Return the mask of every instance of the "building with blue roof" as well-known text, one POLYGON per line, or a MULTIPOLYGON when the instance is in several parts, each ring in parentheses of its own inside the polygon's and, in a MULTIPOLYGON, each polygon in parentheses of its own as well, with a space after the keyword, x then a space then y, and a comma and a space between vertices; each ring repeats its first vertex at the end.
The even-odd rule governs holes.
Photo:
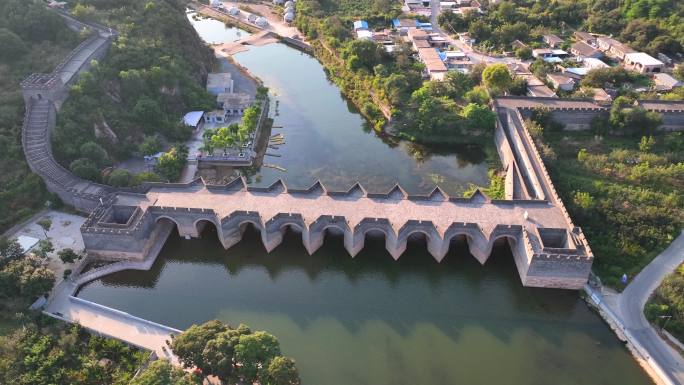
POLYGON ((363 29, 367 30, 369 27, 367 21, 363 20, 359 20, 354 22, 354 29, 355 31, 359 30, 363 30, 363 29))

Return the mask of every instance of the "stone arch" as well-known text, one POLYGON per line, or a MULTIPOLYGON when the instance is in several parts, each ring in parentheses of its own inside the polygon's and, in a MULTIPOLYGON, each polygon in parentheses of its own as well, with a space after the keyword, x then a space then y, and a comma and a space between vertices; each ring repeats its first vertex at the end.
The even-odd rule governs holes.
POLYGON ((237 227, 240 231, 242 233, 244 232, 249 225, 249 224, 253 225, 255 229, 262 233, 264 232, 264 229, 262 225, 258 222, 250 218, 245 218, 247 219, 242 220, 237 223, 237 227))
POLYGON ((365 218, 354 227, 353 236, 350 244, 348 240, 345 240, 345 246, 352 256, 354 256, 364 247, 367 236, 372 232, 379 232, 383 234, 385 239, 385 247, 394 259, 398 259, 403 251, 397 244, 397 237, 389 221, 384 218, 365 218))
POLYGON ((207 225, 212 225, 216 231, 218 237, 220 238, 220 229, 219 231, 220 226, 218 226, 214 220, 209 218, 200 218, 196 220, 195 220, 193 224, 194 229, 195 228, 197 236, 200 237, 202 233, 203 232, 207 230, 208 230, 207 225))
POLYGON ((160 215, 155 218, 155 224, 160 224, 161 220, 165 220, 169 221, 175 225, 176 231, 179 236, 183 236, 181 234, 181 227, 179 223, 173 218, 169 216, 165 215, 160 215))

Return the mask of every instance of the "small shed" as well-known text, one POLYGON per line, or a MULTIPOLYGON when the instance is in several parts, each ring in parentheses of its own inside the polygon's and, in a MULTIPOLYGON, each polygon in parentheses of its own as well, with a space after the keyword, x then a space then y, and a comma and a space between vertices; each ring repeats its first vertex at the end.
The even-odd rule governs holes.
POLYGON ((201 122, 204 112, 202 111, 192 111, 187 113, 186 113, 183 119, 184 124, 189 127, 193 127, 193 130, 197 128, 201 122))
POLYGON ((358 20, 353 23, 355 32, 356 31, 361 30, 368 30, 369 26, 366 20, 358 20))

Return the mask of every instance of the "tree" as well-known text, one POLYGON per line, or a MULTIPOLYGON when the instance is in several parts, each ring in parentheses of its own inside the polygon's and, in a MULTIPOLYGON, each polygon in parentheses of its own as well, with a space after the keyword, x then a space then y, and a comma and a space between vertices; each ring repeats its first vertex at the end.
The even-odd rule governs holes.
POLYGON ((43 217, 45 218, 41 218, 39 221, 35 222, 41 227, 44 232, 44 234, 47 239, 48 235, 47 232, 50 231, 52 224, 52 220, 48 217, 43 217))
POLYGON ((18 259, 19 260, 10 261, 0 273, 0 278, 3 296, 17 296, 27 300, 31 300, 50 291, 55 281, 54 273, 47 268, 40 260, 29 257, 18 259))
POLYGON ((524 60, 528 60, 532 58, 532 49, 528 47, 520 47, 515 50, 515 54, 519 59, 524 60))
POLYGON ((74 250, 70 248, 66 248, 58 252, 58 256, 63 263, 72 263, 81 258, 81 256, 74 251, 74 250))
POLYGON ((639 150, 644 153, 646 153, 650 152, 655 144, 655 140, 653 136, 642 136, 642 137, 639 144, 639 150))
POLYGON ((27 48, 20 36, 5 28, 0 28, 0 48, 0 62, 9 62, 14 61, 22 57, 27 52, 27 48))
POLYGON ((353 71, 365 70, 372 73, 374 67, 379 64, 385 55, 385 51, 379 44, 372 41, 355 39, 348 42, 342 52, 342 56, 347 62, 348 68, 353 71))
POLYGON ((684 63, 681 63, 677 65, 677 66, 673 72, 673 73, 677 79, 684 81, 684 63))
POLYGON ((644 134, 655 131, 662 122, 662 117, 657 112, 647 111, 642 107, 633 105, 630 99, 622 96, 617 98, 612 105, 609 119, 611 126, 615 129, 630 135, 644 134))
POLYGON ((1 256, 0 265, 6 261, 14 260, 19 259, 24 256, 23 250, 17 239, 10 239, 4 236, 0 236, 0 258, 1 256))
POLYGON ((488 106, 470 103, 462 110, 462 116, 468 120, 469 126, 473 129, 480 129, 488 131, 493 131, 495 126, 496 119, 496 115, 488 106))
POLYGON ((49 239, 43 239, 38 242, 37 246, 38 247, 33 249, 33 253, 38 256, 44 259, 48 257, 48 254, 54 251, 54 247, 52 243, 49 239))
POLYGON ((185 367, 189 367, 196 366, 203 371, 210 369, 206 363, 205 358, 203 354, 208 342, 216 338, 221 333, 227 332, 229 328, 220 321, 216 320, 210 320, 201 325, 193 325, 174 339, 171 347, 174 353, 179 359, 185 367))
POLYGON ((139 185, 146 182, 162 182, 163 180, 161 177, 153 172, 143 172, 136 174, 133 179, 133 185, 139 185))
POLYGON ((145 136, 142 142, 138 147, 140 152, 143 156, 153 155, 161 151, 162 149, 161 141, 157 135, 152 135, 150 136, 145 136))
POLYGON ((129 170, 123 169, 115 169, 109 174, 108 179, 108 184, 112 186, 119 187, 126 187, 131 186, 133 180, 133 176, 129 170))
POLYGON ((217 334, 215 338, 208 341, 205 346, 202 352, 203 359, 205 366, 203 372, 208 375, 213 375, 218 377, 223 381, 227 383, 233 371, 233 367, 234 347, 230 330, 222 333, 217 334))
POLYGON ((248 381, 253 381, 257 380, 260 368, 266 368, 269 364, 271 360, 280 355, 280 346, 276 337, 268 333, 262 331, 258 331, 251 334, 243 335, 239 336, 239 342, 235 346, 235 359, 240 365, 236 367, 237 374, 248 381))
POLYGON ((265 385, 300 385, 301 382, 294 360, 286 357, 279 356, 272 359, 266 370, 265 379, 261 382, 265 385))
POLYGON ((168 360, 162 359, 153 362, 135 378, 131 381, 130 385, 193 385, 198 383, 191 378, 191 375, 179 368, 176 368, 171 365, 168 360))
POLYGON ((75 175, 81 178, 93 181, 100 181, 100 174, 99 170, 95 166, 89 159, 82 158, 72 161, 69 168, 75 175))
POLYGON ((485 86, 491 91, 495 93, 502 93, 508 91, 514 81, 506 65, 504 64, 494 64, 486 67, 482 74, 482 79, 485 86))
POLYGON ((163 154, 159 157, 158 162, 155 166, 155 170, 160 174, 169 180, 174 181, 178 179, 187 161, 187 149, 184 150, 182 147, 172 147, 169 151, 163 154))

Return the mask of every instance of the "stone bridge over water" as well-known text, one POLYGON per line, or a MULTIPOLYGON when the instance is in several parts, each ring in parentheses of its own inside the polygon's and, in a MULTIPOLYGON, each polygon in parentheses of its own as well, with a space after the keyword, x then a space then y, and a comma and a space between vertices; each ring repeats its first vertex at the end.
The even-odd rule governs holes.
MULTIPOLYGON (((506 97, 492 103, 497 115, 495 142, 506 172, 504 200, 493 200, 478 191, 470 198, 450 197, 438 188, 425 196, 409 195, 398 186, 383 194, 368 192, 358 184, 343 192, 329 191, 318 182, 306 190, 288 189, 281 180, 266 188, 247 187, 242 178, 221 186, 207 184, 200 180, 187 184, 145 184, 134 189, 118 190, 78 178, 56 162, 51 153, 50 137, 59 107, 68 95, 68 88, 81 72, 89 68, 91 60, 103 58, 116 33, 105 27, 80 22, 67 15, 62 15, 73 29, 90 29, 94 35, 80 45, 50 74, 35 74, 21 82, 27 109, 22 136, 24 150, 30 167, 45 180, 48 188, 77 209, 92 213, 81 230, 89 256, 119 262, 81 275, 74 280, 80 284, 120 268, 149 268, 169 233, 175 228, 182 237, 197 237, 205 226, 214 226, 221 242, 226 249, 239 241, 248 225, 260 230, 264 247, 270 251, 281 243, 286 229, 291 228, 301 233, 302 241, 308 252, 313 253, 321 246, 328 232, 343 234, 346 250, 354 257, 363 247, 367 233, 384 235, 387 250, 396 259, 402 254, 410 237, 424 237, 429 251, 437 261, 442 261, 454 239, 465 239, 472 253, 481 263, 485 263, 496 240, 505 239, 511 247, 522 283, 528 286, 564 288, 581 288, 586 281, 593 261, 593 254, 580 228, 574 225, 556 191, 523 121, 535 107, 549 108, 555 120, 566 124, 566 129, 587 129, 596 116, 607 114, 609 109, 590 100, 572 99, 506 97)), ((661 112, 666 129, 684 129, 684 102, 642 101, 643 108, 661 112)))

